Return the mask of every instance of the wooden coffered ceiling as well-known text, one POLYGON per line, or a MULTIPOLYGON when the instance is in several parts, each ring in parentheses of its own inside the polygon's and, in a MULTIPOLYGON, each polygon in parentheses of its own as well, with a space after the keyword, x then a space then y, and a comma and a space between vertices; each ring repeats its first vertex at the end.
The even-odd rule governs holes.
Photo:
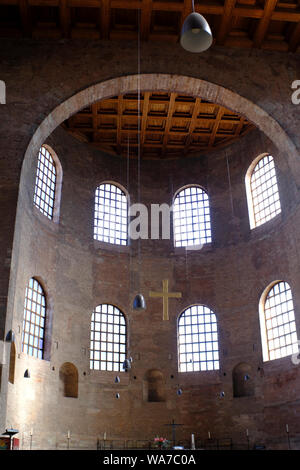
MULTIPOLYGON (((0 36, 20 36, 38 38, 68 38, 101 39, 136 39, 138 32, 138 12, 140 12, 140 33, 142 41, 156 40, 178 42, 182 24, 185 18, 191 11, 191 0, 0 0, 0 36)), ((300 49, 300 0, 195 0, 195 9, 206 17, 212 29, 215 44, 233 47, 249 47, 296 52, 300 49)))
POLYGON ((179 95, 175 93, 142 92, 138 101, 138 94, 127 94, 100 101, 82 110, 63 123, 63 127, 76 138, 108 153, 128 157, 137 157, 139 147, 141 158, 148 159, 175 158, 181 158, 188 155, 200 154, 227 145, 239 138, 255 127, 243 117, 223 107, 195 97, 179 95))

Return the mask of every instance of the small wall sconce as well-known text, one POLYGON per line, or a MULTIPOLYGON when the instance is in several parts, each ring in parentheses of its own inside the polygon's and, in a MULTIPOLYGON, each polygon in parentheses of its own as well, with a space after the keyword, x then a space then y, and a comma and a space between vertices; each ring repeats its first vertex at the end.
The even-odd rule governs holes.
POLYGON ((11 330, 10 329, 6 336, 6 341, 9 342, 14 342, 15 340, 15 335, 13 331, 11 330))

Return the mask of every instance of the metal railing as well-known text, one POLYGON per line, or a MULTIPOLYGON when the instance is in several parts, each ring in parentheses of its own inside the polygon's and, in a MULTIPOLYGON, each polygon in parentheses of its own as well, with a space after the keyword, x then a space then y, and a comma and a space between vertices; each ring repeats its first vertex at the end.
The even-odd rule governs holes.
MULTIPOLYGON (((151 450, 155 450, 159 449, 158 445, 152 440, 122 440, 113 439, 109 440, 97 440, 97 450, 133 450, 137 449, 151 450)), ((231 438, 221 438, 219 439, 208 439, 204 440, 198 439, 196 440, 195 445, 196 449, 213 450, 233 450, 233 443, 231 438)), ((191 449, 191 441, 186 439, 187 440, 179 440, 174 443, 176 447, 181 447, 185 449, 191 449)), ((168 448, 173 449, 174 445, 171 441, 168 448)))

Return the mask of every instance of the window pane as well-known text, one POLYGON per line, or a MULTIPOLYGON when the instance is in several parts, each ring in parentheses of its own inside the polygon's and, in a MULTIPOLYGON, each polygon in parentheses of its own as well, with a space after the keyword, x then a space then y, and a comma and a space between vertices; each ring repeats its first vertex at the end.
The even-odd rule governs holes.
POLYGON ((90 358, 90 369, 109 371, 115 370, 119 371, 123 370, 123 363, 126 355, 121 353, 126 353, 126 324, 124 315, 119 309, 111 305, 104 304, 97 306, 91 317, 90 358), (95 341, 101 337, 101 342, 95 341), (120 328, 121 322, 124 326, 120 328))
POLYGON ((289 285, 286 281, 277 283, 271 288, 265 301, 264 309, 265 321, 266 337, 268 356, 269 360, 275 359, 291 355, 294 349, 298 350, 298 346, 296 328, 294 317, 294 310, 291 290, 289 285))
POLYGON ((43 358, 44 346, 44 328, 46 313, 46 305, 44 292, 41 286, 36 279, 31 278, 25 292, 25 302, 23 326, 22 345, 22 351, 37 358, 43 358))
POLYGON ((176 196, 173 207, 174 233, 174 242, 175 246, 189 246, 198 245, 211 242, 211 227, 210 220, 209 199, 207 193, 199 187, 189 187, 182 190, 176 196))
POLYGON ((101 185, 96 189, 95 198, 94 225, 94 239, 110 243, 123 245, 127 245, 127 236, 128 216, 127 199, 125 194, 115 185, 106 183, 101 185))
POLYGON ((211 370, 219 370, 218 353, 217 322, 216 317, 211 310, 206 307, 201 305, 197 305, 189 308, 184 311, 180 317, 178 323, 178 341, 179 363, 179 372, 211 370), (216 331, 212 336, 211 331, 216 331))
POLYGON ((46 216, 50 219, 54 218, 53 217, 54 203, 55 195, 56 173, 56 169, 54 161, 51 155, 47 149, 43 145, 39 151, 37 168, 36 175, 34 202, 35 206, 46 216))
POLYGON ((276 176, 274 162, 271 155, 267 155, 259 160, 252 173, 250 183, 254 220, 255 227, 261 225, 274 217, 281 212, 281 208, 279 199, 279 195, 276 176))

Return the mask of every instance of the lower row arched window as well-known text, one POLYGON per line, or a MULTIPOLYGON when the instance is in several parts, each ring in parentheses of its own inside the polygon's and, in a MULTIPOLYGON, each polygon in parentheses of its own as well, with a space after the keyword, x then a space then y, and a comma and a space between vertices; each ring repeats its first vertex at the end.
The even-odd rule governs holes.
POLYGON ((191 372, 213 370, 219 369, 219 355, 218 336, 216 315, 208 307, 201 305, 195 305, 186 309, 179 318, 178 325, 178 348, 179 372, 191 372))
POLYGON ((265 290, 261 298, 260 305, 260 324, 262 344, 263 360, 266 361, 277 359, 294 354, 298 352, 298 341, 296 327, 293 301, 291 288, 287 282, 283 281, 275 281, 265 290))
POLYGON ((23 352, 40 359, 44 359, 44 340, 45 332, 46 310, 46 299, 44 291, 40 283, 35 278, 31 278, 26 288, 25 295, 22 341, 22 350, 23 352))
POLYGON ((127 337, 125 316, 118 308, 113 305, 107 304, 103 304, 97 306, 92 314, 91 322, 90 351, 90 369, 105 371, 121 371, 124 362, 126 358, 126 343, 127 337))
MULTIPOLYGON (((219 370, 219 348, 217 319, 215 313, 205 305, 193 305, 184 310, 178 320, 178 364, 179 372, 194 372, 214 370, 219 370)), ((291 288, 286 281, 275 281, 265 289, 260 301, 259 310, 263 360, 268 361, 298 353, 298 341, 291 288)), ((90 341, 90 369, 102 371, 122 371, 124 362, 127 358, 127 328, 125 314, 117 307, 110 304, 101 304, 96 307, 91 316, 90 341)), ((46 309, 46 297, 42 286, 35 278, 31 278, 26 288, 25 295, 22 340, 22 352, 40 359, 44 358, 45 347, 46 309)))

